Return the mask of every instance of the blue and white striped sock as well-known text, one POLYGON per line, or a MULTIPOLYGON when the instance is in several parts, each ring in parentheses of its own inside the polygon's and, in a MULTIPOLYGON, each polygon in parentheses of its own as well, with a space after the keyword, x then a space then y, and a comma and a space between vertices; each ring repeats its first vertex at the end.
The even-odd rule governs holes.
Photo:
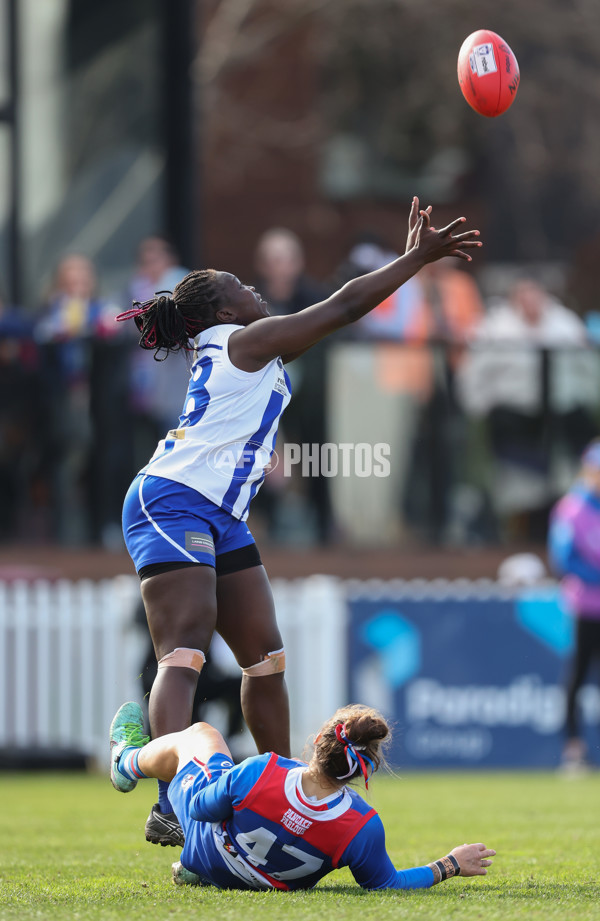
POLYGON ((117 764, 117 770, 127 778, 134 781, 147 777, 139 767, 138 760, 141 748, 137 747, 127 747, 122 751, 117 764))

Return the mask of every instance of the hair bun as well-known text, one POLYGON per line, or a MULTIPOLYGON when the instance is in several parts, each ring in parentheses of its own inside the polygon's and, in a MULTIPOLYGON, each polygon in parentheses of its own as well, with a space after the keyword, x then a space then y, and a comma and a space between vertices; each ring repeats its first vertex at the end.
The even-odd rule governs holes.
POLYGON ((173 298, 173 293, 170 291, 157 291, 155 293, 156 301, 158 309, 169 310, 177 310, 177 305, 173 298))
POLYGON ((348 777, 360 776, 361 770, 358 758, 354 774, 348 774, 348 743, 355 748, 355 754, 370 762, 374 772, 385 761, 382 751, 382 747, 390 737, 390 729, 384 717, 373 708, 358 704, 352 704, 341 708, 323 725, 315 742, 314 758, 320 771, 328 777, 338 780, 348 777))
POLYGON ((219 323, 216 315, 221 303, 222 294, 217 271, 211 269, 191 272, 175 285, 174 290, 157 290, 149 300, 142 302, 134 301, 132 308, 117 316, 119 320, 133 319, 140 333, 139 345, 143 348, 154 352, 154 358, 161 362, 168 354, 183 350, 191 354, 190 340, 195 338, 200 332, 219 323))
POLYGON ((345 722, 347 735, 354 744, 368 746, 370 743, 383 740, 388 736, 389 730, 385 720, 371 710, 366 712, 354 712, 345 722))

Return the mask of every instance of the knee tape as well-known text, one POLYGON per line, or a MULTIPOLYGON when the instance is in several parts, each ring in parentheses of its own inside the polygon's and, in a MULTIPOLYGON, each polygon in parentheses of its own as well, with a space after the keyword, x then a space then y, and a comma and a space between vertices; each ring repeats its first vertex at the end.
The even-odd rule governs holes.
POLYGON ((205 662, 205 654, 200 650, 181 647, 177 647, 171 652, 161 658, 158 662, 158 668, 171 667, 183 667, 190 668, 200 673, 205 662))
POLYGON ((242 669, 242 674, 251 677, 260 677, 285 671, 285 652, 283 646, 281 649, 270 652, 259 662, 247 668, 242 669))

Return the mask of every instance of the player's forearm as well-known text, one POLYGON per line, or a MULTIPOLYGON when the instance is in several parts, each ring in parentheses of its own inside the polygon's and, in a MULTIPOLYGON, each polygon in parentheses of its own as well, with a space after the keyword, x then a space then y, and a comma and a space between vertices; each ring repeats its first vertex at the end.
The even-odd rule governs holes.
POLYGON ((406 890, 412 890, 430 888, 437 882, 430 865, 396 871, 395 881, 387 888, 392 888, 406 890))
POLYGON ((415 249, 411 251, 388 265, 382 268, 350 281, 332 299, 339 300, 339 305, 343 309, 346 322, 350 323, 364 316, 380 304, 420 270, 425 263, 422 257, 417 255, 415 249))
POLYGON ((395 880, 387 887, 401 889, 417 889, 428 888, 452 877, 460 874, 460 868, 457 860, 451 854, 425 866, 396 871, 395 880))
POLYGON ((217 781, 195 795, 192 799, 190 806, 190 814, 191 818, 197 821, 211 822, 218 822, 230 817, 232 815, 233 809, 230 799, 218 788, 219 782, 217 781))
POLYGON ((387 854, 380 865, 370 863, 352 871, 356 880, 362 888, 369 890, 378 890, 393 889, 408 890, 429 888, 435 884, 436 880, 435 874, 430 865, 415 867, 403 870, 396 870, 387 854))

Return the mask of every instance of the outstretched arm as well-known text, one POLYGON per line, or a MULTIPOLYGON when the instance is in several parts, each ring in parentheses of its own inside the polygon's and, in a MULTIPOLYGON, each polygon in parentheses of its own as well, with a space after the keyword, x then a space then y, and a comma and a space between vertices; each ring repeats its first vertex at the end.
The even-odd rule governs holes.
POLYGON ((384 827, 379 816, 374 816, 350 844, 342 856, 341 865, 348 865, 357 883, 366 889, 413 889, 428 888, 444 880, 459 874, 466 877, 486 874, 491 862, 488 858, 495 855, 495 851, 487 848, 482 844, 466 844, 456 848, 447 856, 430 864, 403 870, 396 870, 386 851, 384 827))
POLYGON ((433 228, 430 222, 430 209, 419 211, 417 218, 418 200, 414 198, 409 223, 408 251, 387 266, 350 281, 328 299, 290 316, 270 317, 258 320, 233 333, 229 340, 229 357, 236 366, 247 371, 257 370, 274 358, 284 355, 289 360, 333 332, 359 319, 375 308, 427 264, 449 256, 471 261, 468 249, 482 245, 477 239, 479 231, 475 230, 453 234, 466 219, 461 217, 440 230, 433 228))

